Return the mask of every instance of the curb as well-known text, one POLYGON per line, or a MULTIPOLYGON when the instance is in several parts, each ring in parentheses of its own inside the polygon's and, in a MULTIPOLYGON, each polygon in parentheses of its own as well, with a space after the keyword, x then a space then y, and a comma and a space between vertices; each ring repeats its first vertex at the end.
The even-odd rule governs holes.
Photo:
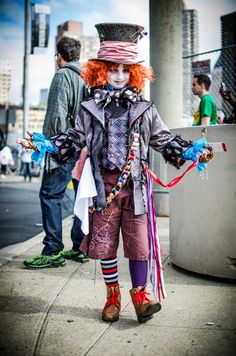
MULTIPOLYGON (((44 231, 33 237, 31 238, 26 241, 22 242, 12 245, 4 247, 0 250, 0 267, 1 267, 11 261, 18 256, 31 248, 37 244, 42 243, 45 234, 44 231)), ((73 215, 70 215, 64 219, 63 222, 63 228, 68 226, 71 224, 71 220, 73 215)))

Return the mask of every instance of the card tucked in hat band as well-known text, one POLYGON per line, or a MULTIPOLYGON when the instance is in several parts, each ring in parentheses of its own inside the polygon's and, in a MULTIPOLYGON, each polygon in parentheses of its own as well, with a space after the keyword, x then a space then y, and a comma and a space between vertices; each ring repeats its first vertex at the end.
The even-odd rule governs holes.
POLYGON ((137 62, 137 58, 138 50, 137 44, 129 42, 111 41, 105 41, 103 42, 102 42, 99 50, 97 54, 98 59, 103 60, 107 60, 122 63, 132 64, 137 62))

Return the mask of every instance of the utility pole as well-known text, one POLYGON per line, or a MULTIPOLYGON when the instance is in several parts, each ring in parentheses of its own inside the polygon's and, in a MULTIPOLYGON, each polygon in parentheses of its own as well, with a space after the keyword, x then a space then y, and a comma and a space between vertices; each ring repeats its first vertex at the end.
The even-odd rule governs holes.
POLYGON ((29 31, 30 11, 30 0, 25 0, 25 13, 24 44, 24 52, 23 83, 23 137, 25 137, 27 132, 28 126, 29 107, 28 86, 28 72, 29 52, 29 41, 30 35, 29 31))
MULTIPOLYGON (((182 0, 149 0, 150 24, 150 62, 158 79, 156 83, 151 84, 150 89, 150 95, 151 99, 156 105, 160 115, 169 128, 181 127, 182 123, 182 31, 181 13, 182 7, 182 0)), ((169 216, 169 206, 168 191, 162 187, 154 185, 155 189, 155 200, 156 212, 158 216, 169 216)), ((162 158, 154 152, 151 152, 151 168, 158 173, 160 178, 166 182, 168 178, 167 166, 162 158)))

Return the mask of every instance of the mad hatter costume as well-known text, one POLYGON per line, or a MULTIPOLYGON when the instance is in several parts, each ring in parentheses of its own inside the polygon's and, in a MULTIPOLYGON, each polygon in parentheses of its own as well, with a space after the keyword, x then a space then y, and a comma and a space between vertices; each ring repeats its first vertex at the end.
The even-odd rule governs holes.
POLYGON ((123 237, 124 256, 129 259, 129 267, 132 284, 130 294, 139 322, 145 322, 161 309, 160 300, 165 294, 161 265, 159 242, 154 234, 156 230, 153 209, 150 180, 144 169, 148 164, 148 158, 149 146, 161 153, 165 160, 179 168, 184 162, 183 153, 193 145, 179 137, 173 137, 166 125, 162 121, 153 103, 143 99, 141 91, 146 79, 152 79, 151 70, 143 66, 137 59, 138 52, 137 48, 138 42, 143 35, 143 27, 132 24, 107 23, 96 25, 101 43, 97 58, 88 61, 82 72, 85 83, 91 88, 91 98, 81 103, 74 129, 70 129, 66 132, 51 138, 57 153, 57 159, 63 162, 68 160, 78 151, 87 146, 97 193, 93 200, 89 233, 84 240, 80 249, 93 259, 100 259, 102 271, 107 289, 107 300, 103 310, 102 317, 103 321, 116 321, 119 317, 121 299, 118 278, 117 251, 119 243, 120 229, 123 237), (151 300, 146 290, 148 270, 148 259, 152 270, 154 289, 158 291, 159 302, 151 300))
MULTIPOLYGON (((161 153, 167 160, 179 167, 183 163, 181 156, 184 150, 190 146, 188 142, 172 136, 166 125, 162 122, 153 103, 142 99, 141 90, 146 78, 151 79, 151 72, 138 62, 138 41, 142 38, 144 28, 140 26, 131 24, 107 23, 96 25, 101 43, 97 58, 89 61, 83 70, 84 79, 93 92, 93 97, 89 100, 82 102, 78 115, 75 129, 53 138, 53 142, 59 151, 61 160, 66 160, 85 145, 89 148, 92 169, 97 191, 93 206, 94 211, 92 215, 89 235, 85 238, 81 250, 87 252, 90 258, 101 260, 102 271, 107 288, 107 300, 102 316, 104 321, 114 321, 118 319, 120 308, 120 292, 118 280, 117 253, 120 230, 123 238, 124 256, 129 259, 130 273, 133 287, 130 292, 139 321, 144 322, 151 318, 153 314, 160 310, 160 304, 151 300, 146 290, 148 266, 148 259, 151 254, 149 250, 150 244, 148 240, 148 219, 147 178, 142 167, 148 163, 148 151, 150 146, 161 153), (116 84, 123 81, 122 74, 113 85, 107 80, 108 73, 117 71, 122 63, 122 69, 129 72, 129 80, 124 87, 118 89, 116 84), (140 76, 143 82, 138 85, 140 76), (101 77, 104 71, 106 76, 101 77)), ((164 287, 160 280, 158 284, 164 297, 164 287)))

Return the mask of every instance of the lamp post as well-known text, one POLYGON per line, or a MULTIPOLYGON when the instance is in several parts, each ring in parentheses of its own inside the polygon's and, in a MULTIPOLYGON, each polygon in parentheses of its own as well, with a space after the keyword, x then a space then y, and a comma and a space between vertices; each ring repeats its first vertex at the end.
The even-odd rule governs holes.
POLYGON ((29 106, 28 87, 28 72, 29 52, 29 34, 30 36, 29 30, 30 10, 30 0, 25 0, 25 19, 24 40, 24 55, 23 76, 23 137, 25 137, 28 127, 29 106))

